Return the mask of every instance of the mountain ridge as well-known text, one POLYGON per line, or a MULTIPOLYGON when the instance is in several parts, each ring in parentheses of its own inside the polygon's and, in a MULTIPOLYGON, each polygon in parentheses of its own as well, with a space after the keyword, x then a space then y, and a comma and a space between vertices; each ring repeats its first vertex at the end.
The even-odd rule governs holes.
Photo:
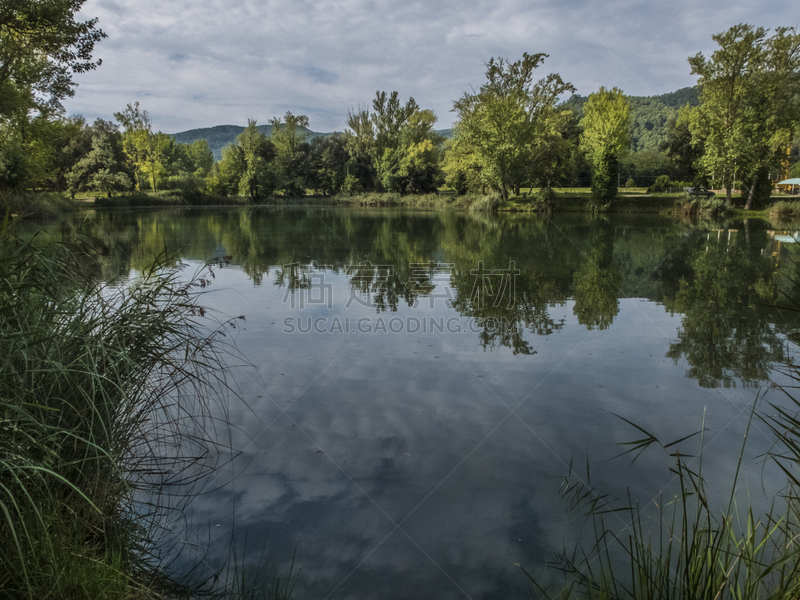
MULTIPOLYGON (((666 124, 669 119, 677 115, 680 108, 687 104, 694 106, 699 105, 699 90, 695 87, 686 87, 673 92, 652 96, 628 96, 631 106, 631 150, 657 150, 666 137, 666 124)), ((197 128, 171 134, 176 141, 182 143, 190 143, 200 139, 206 140, 216 160, 221 160, 222 148, 226 145, 234 142, 236 138, 245 128, 244 126, 226 124, 202 128, 197 128)), ((587 97, 576 94, 562 105, 575 111, 580 116, 587 97)), ((316 132, 307 128, 303 128, 310 138, 333 135, 340 132, 316 132)), ((435 131, 446 138, 453 138, 453 128, 448 128, 435 131)), ((256 127, 267 136, 271 135, 273 125, 267 124, 256 127)))

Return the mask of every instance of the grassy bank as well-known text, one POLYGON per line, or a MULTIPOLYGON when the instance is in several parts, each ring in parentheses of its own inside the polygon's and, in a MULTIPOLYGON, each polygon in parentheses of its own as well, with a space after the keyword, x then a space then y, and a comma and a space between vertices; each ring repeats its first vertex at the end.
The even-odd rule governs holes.
MULTIPOLYGON (((446 191, 434 194, 404 196, 394 193, 368 193, 352 195, 290 197, 272 196, 254 203, 260 205, 330 206, 355 207, 395 207, 425 210, 464 210, 496 212, 592 212, 591 195, 586 192, 557 192, 551 202, 546 204, 541 201, 538 194, 513 196, 503 203, 497 194, 468 194, 459 196, 453 192, 446 191)), ((229 197, 196 196, 190 197, 180 194, 163 193, 158 195, 148 194, 134 194, 122 195, 111 198, 95 198, 94 205, 100 207, 146 207, 233 205, 244 205, 251 204, 247 198, 238 196, 229 197)), ((676 203, 684 197, 680 194, 649 195, 639 194, 628 194, 616 199, 608 212, 627 213, 645 213, 668 214, 676 211, 676 203)))
POLYGON ((196 478, 207 440, 195 437, 209 425, 210 389, 218 389, 220 356, 203 320, 194 290, 199 281, 182 282, 178 273, 153 266, 135 281, 121 286, 100 285, 95 278, 102 249, 90 240, 53 241, 41 235, 21 234, 6 224, 0 234, 0 518, 0 599, 154 598, 187 591, 171 577, 155 557, 160 517, 180 499, 169 497, 169 490, 196 478))
POLYGON ((65 197, 63 194, 53 193, 27 194, 23 195, 8 192, 0 194, 0 218, 7 214, 13 219, 36 221, 56 220, 64 217, 79 210, 79 205, 65 197))

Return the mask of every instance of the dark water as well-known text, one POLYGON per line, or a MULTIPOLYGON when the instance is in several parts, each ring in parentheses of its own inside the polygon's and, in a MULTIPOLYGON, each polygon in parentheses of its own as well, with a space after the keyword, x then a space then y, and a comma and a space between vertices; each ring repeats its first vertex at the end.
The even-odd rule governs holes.
MULTIPOLYGON (((794 354, 785 336, 799 325, 794 315, 771 307, 792 291, 796 245, 758 220, 703 227, 658 219, 494 216, 442 213, 312 209, 175 211, 171 212, 103 212, 89 217, 83 226, 113 243, 107 275, 124 276, 141 268, 166 247, 195 267, 214 257, 230 256, 231 266, 219 271, 203 303, 230 316, 246 315, 246 322, 230 334, 250 364, 230 372, 244 401, 230 404, 235 458, 217 474, 191 508, 187 539, 212 541, 196 553, 212 573, 227 555, 231 536, 257 560, 264 548, 271 567, 285 575, 294 552, 303 571, 294 593, 296 598, 525 598, 529 585, 516 563, 548 580, 554 570, 542 571, 547 560, 585 534, 586 522, 568 514, 559 498, 560 484, 573 465, 576 479, 587 481, 609 494, 624 497, 627 489, 644 507, 676 490, 667 452, 653 446, 631 464, 632 455, 609 461, 627 448, 619 444, 644 437, 625 418, 668 442, 705 428, 704 472, 713 488, 725 491, 732 479, 749 413, 759 390, 775 403, 783 400, 769 380, 782 381, 773 366, 794 354)), ((757 422, 748 441, 746 491, 759 506, 784 484, 756 459, 773 441, 757 422)), ((699 452, 699 435, 679 445, 685 455, 699 452)), ((622 533, 629 523, 621 517, 608 521, 622 533)))

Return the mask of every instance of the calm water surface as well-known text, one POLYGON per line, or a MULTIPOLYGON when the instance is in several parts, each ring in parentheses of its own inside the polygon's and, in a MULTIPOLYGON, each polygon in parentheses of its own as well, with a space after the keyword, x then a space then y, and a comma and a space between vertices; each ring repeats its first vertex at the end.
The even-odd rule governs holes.
MULTIPOLYGON (((529 586, 515 563, 548 580, 545 563, 580 537, 586 522, 566 512, 558 491, 571 466, 583 481, 589 464, 592 484, 613 495, 625 497, 627 487, 642 506, 676 491, 668 453, 652 447, 631 464, 632 455, 609 461, 641 434, 622 419, 629 419, 668 443, 705 427, 705 472, 714 487, 730 484, 750 410, 759 389, 772 402, 782 402, 781 391, 769 389, 770 380, 782 381, 773 366, 794 354, 784 335, 798 325, 794 316, 769 307, 788 291, 796 245, 758 220, 718 226, 680 225, 668 220, 619 218, 492 216, 444 213, 275 208, 168 212, 97 212, 84 225, 113 243, 108 276, 125 276, 146 264, 166 246, 195 268, 211 258, 229 256, 232 265, 219 271, 203 303, 230 316, 245 315, 247 320, 229 334, 250 364, 230 371, 244 402, 231 402, 234 456, 207 484, 208 493, 193 502, 187 539, 212 541, 203 563, 212 573, 227 555, 231 538, 258 560, 264 547, 272 568, 285 575, 294 552, 303 568, 295 598, 525 598, 529 586)), ((749 441, 747 491, 760 503, 782 487, 781 479, 755 459, 772 441, 757 423, 749 441)), ((699 436, 679 445, 683 453, 697 453, 699 436)), ((611 524, 621 532, 628 524, 622 516, 611 524)))

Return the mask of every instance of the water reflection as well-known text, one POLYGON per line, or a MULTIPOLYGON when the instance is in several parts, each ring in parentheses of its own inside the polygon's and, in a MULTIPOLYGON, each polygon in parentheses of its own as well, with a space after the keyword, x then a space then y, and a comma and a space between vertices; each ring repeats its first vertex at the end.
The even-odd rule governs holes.
MULTIPOLYGON (((226 473, 234 484, 195 501, 193 522, 212 524, 212 549, 226 548, 231 530, 258 543, 266 537, 283 572, 295 546, 306 573, 298 589, 298 597, 525 597, 525 582, 513 564, 538 565, 581 531, 581 522, 563 521, 557 498, 559 482, 571 459, 591 455, 594 483, 620 496, 629 482, 644 504, 671 485, 664 457, 643 455, 635 467, 603 461, 619 452, 612 444, 631 439, 630 430, 615 413, 674 439, 697 429, 704 418, 710 431, 707 470, 718 481, 730 480, 752 389, 770 376, 773 362, 786 358, 785 333, 797 325, 795 317, 771 308, 789 288, 785 275, 794 276, 793 247, 753 221, 713 231, 656 219, 596 219, 566 215, 556 219, 462 214, 319 209, 227 210, 172 212, 97 212, 83 227, 113 243, 106 276, 122 276, 147 264, 166 247, 178 250, 182 260, 199 263, 213 256, 230 255, 236 268, 219 270, 210 303, 228 313, 248 315, 237 344, 254 365, 232 373, 248 406, 232 406, 233 447, 243 450, 226 473), (478 328, 463 332, 284 334, 283 319, 299 315, 316 318, 457 318, 473 320, 478 328)), ((762 453, 769 440, 755 432, 753 454, 762 453)), ((213 566, 219 558, 213 551, 206 559, 213 566)))
POLYGON ((481 330, 479 341, 484 348, 507 347, 520 354, 532 353, 531 336, 549 335, 561 329, 564 321, 553 316, 553 309, 572 301, 572 312, 587 329, 608 330, 619 312, 619 298, 639 297, 664 304, 670 312, 682 314, 682 325, 666 356, 689 363, 687 374, 705 387, 753 385, 768 378, 771 363, 786 358, 781 337, 791 326, 786 315, 768 307, 777 303, 796 264, 781 260, 792 232, 777 232, 752 224, 708 231, 679 226, 611 223, 607 218, 488 218, 455 213, 416 213, 319 210, 245 210, 123 213, 101 212, 88 224, 91 233, 109 240, 115 249, 107 265, 109 278, 142 268, 166 248, 180 249, 182 258, 204 260, 216 255, 230 255, 258 287, 267 276, 274 284, 289 291, 312 290, 314 280, 309 274, 329 272, 346 274, 352 289, 348 299, 382 312, 419 305, 421 298, 446 300, 458 314, 475 319, 481 330), (479 267, 492 274, 507 269, 514 263, 514 302, 487 300, 475 292, 477 279, 489 279, 477 273, 479 267))

